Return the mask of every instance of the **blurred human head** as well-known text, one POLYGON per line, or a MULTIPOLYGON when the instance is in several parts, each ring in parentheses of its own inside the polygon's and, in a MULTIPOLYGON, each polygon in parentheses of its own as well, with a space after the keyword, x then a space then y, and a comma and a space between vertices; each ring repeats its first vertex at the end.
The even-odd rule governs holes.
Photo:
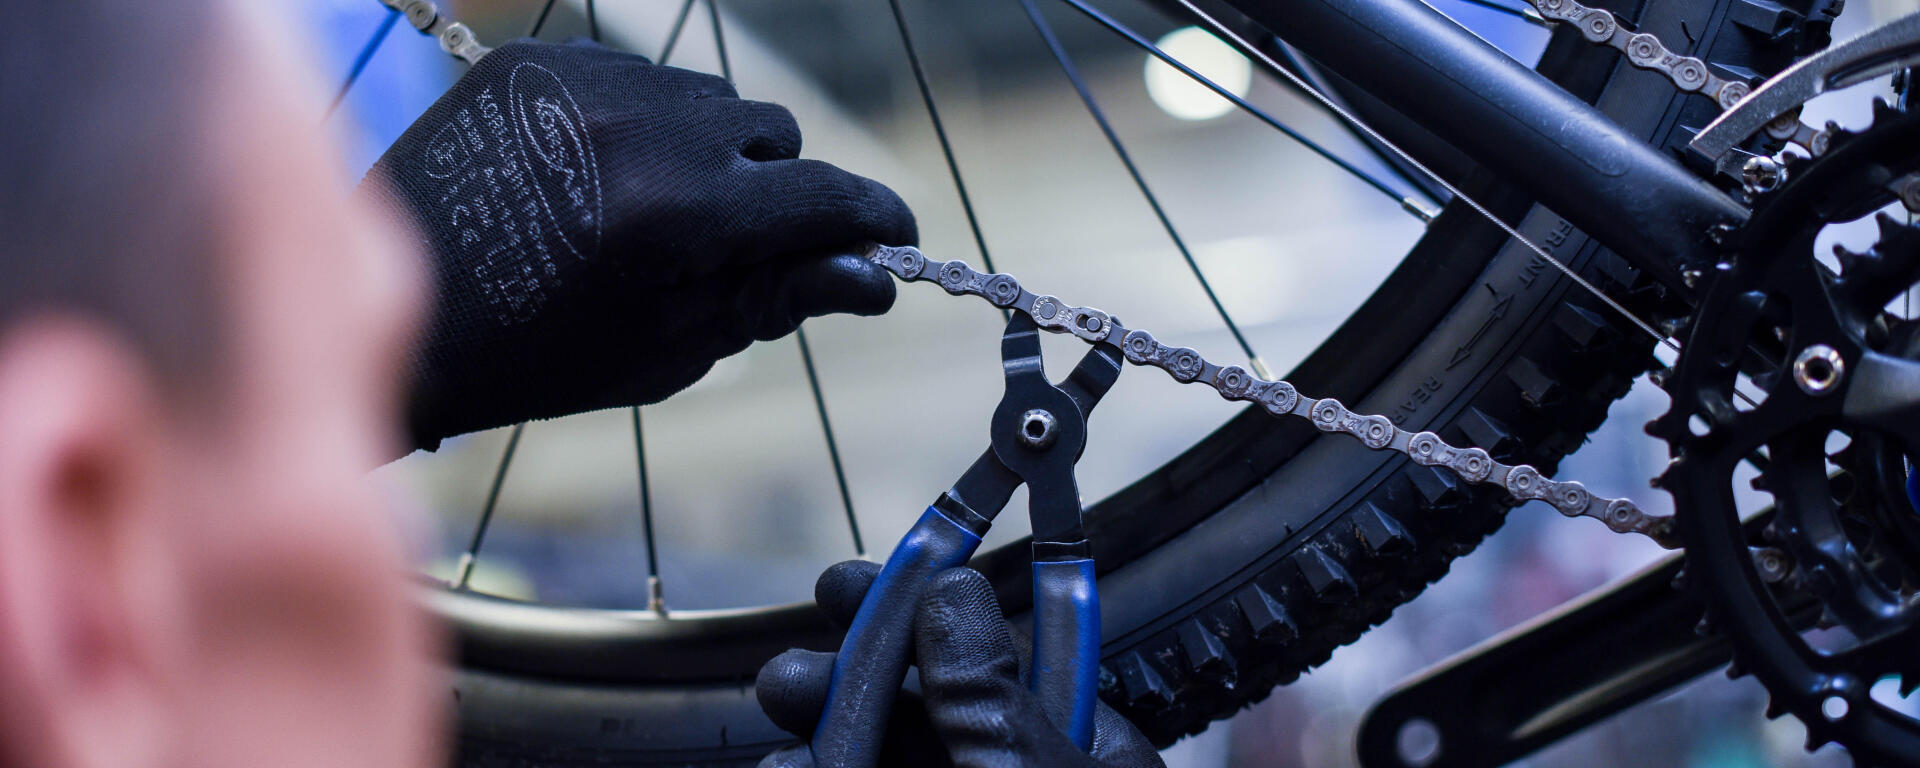
POLYGON ((0 767, 416 766, 435 760, 442 688, 432 678, 433 637, 407 598, 398 532, 363 473, 398 450, 399 377, 417 313, 419 267, 390 222, 355 202, 321 122, 326 91, 301 65, 295 37, 263 17, 279 4, 72 0, 0 27, 0 249, 0 767))

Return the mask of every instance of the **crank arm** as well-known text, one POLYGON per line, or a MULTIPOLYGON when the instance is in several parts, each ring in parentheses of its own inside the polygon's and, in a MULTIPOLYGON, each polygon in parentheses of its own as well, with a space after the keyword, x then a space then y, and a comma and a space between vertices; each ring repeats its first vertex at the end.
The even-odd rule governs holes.
POLYGON ((1672 555, 1625 581, 1586 596, 1453 657, 1392 691, 1366 714, 1358 734, 1358 753, 1363 768, 1498 766, 1511 762, 1586 726, 1730 662, 1731 652, 1725 639, 1695 633, 1704 605, 1693 596, 1672 586, 1683 559, 1672 555), (1438 729, 1438 751, 1430 762, 1405 761, 1399 748, 1402 729, 1422 719, 1438 729))
MULTIPOLYGON (((1587 595, 1459 654, 1396 688, 1366 713, 1357 736, 1357 751, 1362 768, 1459 768, 1503 765, 1524 757, 1594 723, 1730 663, 1730 645, 1721 635, 1698 631, 1705 606, 1691 592, 1674 586, 1685 559, 1676 553, 1633 576, 1587 595), (1438 751, 1430 756, 1401 755, 1401 729, 1422 719, 1438 731, 1438 751)), ((1783 596, 1783 604, 1795 626, 1811 627, 1819 611, 1805 595, 1783 596)))

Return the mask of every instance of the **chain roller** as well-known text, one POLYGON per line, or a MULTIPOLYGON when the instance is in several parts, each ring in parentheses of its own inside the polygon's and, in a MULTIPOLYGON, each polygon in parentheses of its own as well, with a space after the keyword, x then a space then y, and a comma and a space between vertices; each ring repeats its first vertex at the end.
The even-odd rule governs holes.
POLYGON ((1650 515, 1629 500, 1596 496, 1578 482, 1550 479, 1529 465, 1508 465, 1495 460, 1483 449, 1451 447, 1433 432, 1411 432, 1398 428, 1386 416, 1357 413, 1336 400, 1304 397, 1288 381, 1264 379, 1239 366, 1211 363, 1194 348, 1165 345, 1145 330, 1126 328, 1119 319, 1097 308, 1071 305, 1057 296, 1031 293, 1009 274, 978 272, 962 261, 934 261, 913 247, 873 246, 866 257, 904 280, 934 282, 953 295, 977 295, 995 306, 1027 313, 1045 330, 1073 335, 1088 342, 1114 344, 1132 364, 1161 369, 1178 382, 1206 384, 1227 400, 1255 403, 1274 416, 1304 418, 1321 432, 1347 435, 1373 450, 1390 450, 1406 455, 1416 464, 1445 468, 1470 483, 1500 486, 1516 501, 1543 500, 1564 515, 1594 517, 1616 532, 1643 534, 1667 549, 1676 547, 1670 517, 1650 515))
POLYGON ((469 66, 474 65, 492 49, 479 43, 478 39, 469 27, 443 14, 432 0, 381 0, 382 4, 391 9, 402 13, 412 26, 423 34, 436 38, 444 51, 465 61, 469 66))
POLYGON ((1826 153, 1832 134, 1832 127, 1817 129, 1801 120, 1801 108, 1796 108, 1767 123, 1764 129, 1771 138, 1792 143, 1800 146, 1816 157, 1826 153))
MULTIPOLYGON (((1723 112, 1732 108, 1753 91, 1748 82, 1723 78, 1712 72, 1703 59, 1682 55, 1667 47, 1656 35, 1627 29, 1611 11, 1586 6, 1575 0, 1529 0, 1544 19, 1550 22, 1573 24, 1589 42, 1614 48, 1624 54, 1632 66, 1664 74, 1680 91, 1702 94, 1710 98, 1723 112)), ((1766 129, 1773 138, 1797 144, 1816 157, 1825 152, 1829 132, 1801 122, 1796 109, 1769 124, 1766 129)))
POLYGON ((1713 74, 1703 59, 1679 54, 1670 49, 1655 35, 1626 29, 1611 11, 1586 6, 1575 0, 1531 0, 1534 6, 1547 21, 1571 23, 1591 42, 1612 47, 1622 52, 1633 66, 1662 73, 1681 91, 1704 93, 1724 110, 1737 103, 1752 90, 1746 82, 1725 79, 1713 74))

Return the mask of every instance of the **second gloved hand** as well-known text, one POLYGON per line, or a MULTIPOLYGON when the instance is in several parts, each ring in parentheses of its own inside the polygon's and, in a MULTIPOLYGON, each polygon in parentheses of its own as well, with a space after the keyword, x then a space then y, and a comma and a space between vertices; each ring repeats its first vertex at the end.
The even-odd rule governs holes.
MULTIPOLYGON (((917 607, 914 626, 915 660, 919 668, 920 696, 902 695, 896 702, 883 745, 874 745, 875 764, 882 766, 959 766, 969 768, 1164 768, 1158 752, 1130 722, 1103 703, 1097 709, 1092 754, 1081 753, 1064 733, 1053 727, 1035 697, 1022 682, 1023 655, 985 577, 969 568, 956 568, 935 576, 917 607)), ((776 725, 805 739, 811 736, 823 710, 836 654, 791 650, 768 662, 759 673, 755 690, 764 710, 776 725)), ((844 626, 850 622, 881 568, 877 563, 850 560, 829 568, 816 584, 816 600, 829 618, 844 626)), ((805 743, 777 751, 761 762, 760 768, 819 768, 805 743)))
POLYGON ((719 77, 663 66, 595 45, 515 42, 493 50, 420 118, 376 164, 362 193, 391 195, 426 238, 436 282, 433 319, 416 366, 411 425, 416 441, 429 447, 445 436, 531 419, 660 400, 699 379, 717 359, 789 333, 806 317, 836 312, 877 315, 890 307, 895 291, 890 275, 855 255, 862 242, 915 243, 914 217, 897 195, 878 183, 799 155, 801 135, 791 113, 776 104, 743 100, 719 77))

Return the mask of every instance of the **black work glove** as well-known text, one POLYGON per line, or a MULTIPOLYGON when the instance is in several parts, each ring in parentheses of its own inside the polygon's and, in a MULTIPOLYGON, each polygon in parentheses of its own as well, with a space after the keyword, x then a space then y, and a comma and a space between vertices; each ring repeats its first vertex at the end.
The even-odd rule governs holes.
MULTIPOLYGON (((1025 658, 986 578, 972 569, 955 568, 935 576, 916 610, 914 634, 921 694, 903 691, 896 702, 876 764, 883 766, 961 766, 967 768, 1132 768, 1164 765, 1157 751, 1130 722, 1102 702, 1097 708, 1092 754, 1081 753, 1068 737, 1051 725, 1038 701, 1022 682, 1025 658)), ((755 685, 762 708, 776 725, 804 739, 810 738, 823 711, 835 654, 791 649, 763 665, 755 685)), ((829 568, 816 583, 816 600, 830 619, 843 626, 850 623, 881 567, 868 561, 846 561, 829 568)), ((815 768, 807 744, 797 744, 772 753, 760 763, 761 768, 815 768)))
POLYGON ((399 138, 368 175, 386 185, 426 237, 437 287, 429 335, 417 360, 411 424, 416 442, 430 448, 442 437, 532 419, 659 400, 697 381, 720 358, 793 331, 803 318, 836 312, 877 315, 890 307, 895 292, 890 274, 856 255, 862 242, 916 243, 915 219, 899 197, 880 184, 819 161, 797 159, 802 140, 793 116, 780 105, 743 100, 719 77, 662 66, 586 42, 554 45, 519 40, 491 51, 399 138))

